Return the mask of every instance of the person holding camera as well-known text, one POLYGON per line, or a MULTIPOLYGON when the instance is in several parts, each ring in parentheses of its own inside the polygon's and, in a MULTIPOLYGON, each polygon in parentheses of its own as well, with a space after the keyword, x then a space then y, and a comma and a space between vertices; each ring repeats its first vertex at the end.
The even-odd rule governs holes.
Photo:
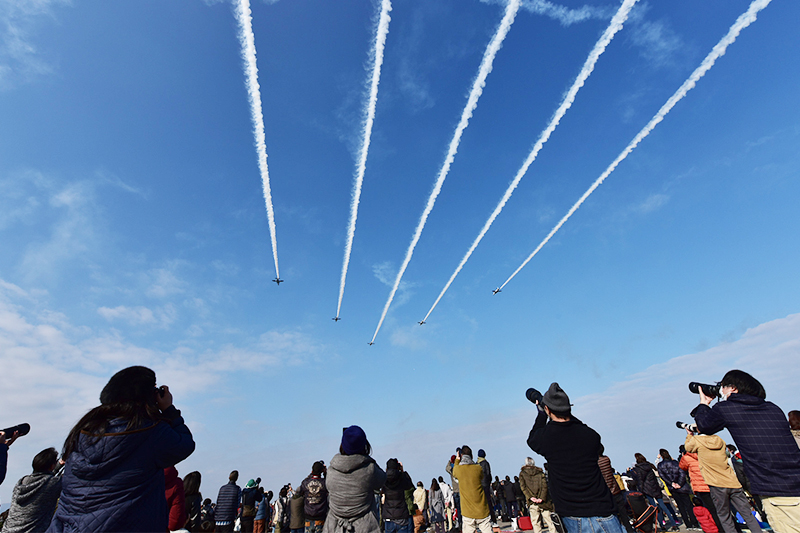
POLYGON ((536 404, 539 412, 526 442, 533 451, 545 457, 547 461, 549 474, 549 488, 555 509, 569 533, 591 530, 599 530, 608 533, 623 533, 624 529, 615 514, 616 508, 610 491, 601 473, 597 460, 604 451, 600 435, 572 415, 568 396, 555 381, 543 396, 534 389, 528 389, 527 398, 536 404))
POLYGON ((759 495, 771 526, 779 533, 800 533, 800 451, 792 435, 787 418, 778 406, 765 400, 766 392, 761 383, 748 373, 740 370, 731 370, 724 375, 719 385, 719 390, 703 385, 698 386, 697 391, 700 397, 700 403, 691 413, 695 420, 700 433, 711 435, 727 428, 741 453, 744 468, 753 494, 759 495), (726 401, 717 402, 712 408, 711 403, 717 394, 726 401))
POLYGON ((253 533, 257 502, 263 500, 264 490, 260 485, 261 479, 260 477, 255 480, 250 479, 242 491, 241 498, 242 511, 241 512, 241 529, 242 533, 253 533))
POLYGON ((407 492, 414 490, 414 485, 408 473, 403 470, 403 465, 395 458, 390 458, 386 464, 386 480, 382 489, 383 501, 382 513, 385 533, 411 533, 412 529, 411 522, 411 516, 406 498, 407 492))
POLYGON ((11 435, 6 435, 5 431, 0 431, 0 484, 2 484, 6 476, 7 470, 8 451, 10 446, 20 436, 18 431, 13 432, 11 435))
POLYGON ((54 533, 66 531, 166 531, 168 524, 164 469, 173 466, 193 453, 195 446, 191 433, 173 402, 172 394, 166 385, 156 389, 156 375, 150 368, 135 366, 116 372, 100 393, 101 405, 90 410, 71 430, 65 442, 62 456, 66 463, 63 474, 61 499, 48 531, 54 533))
POLYGON ((2 528, 2 533, 17 533, 46 530, 49 525, 56 507, 61 492, 62 484, 61 476, 57 475, 60 463, 58 459, 58 452, 52 447, 37 454, 32 461, 33 473, 21 478, 14 487, 11 504, 8 516, 2 528))

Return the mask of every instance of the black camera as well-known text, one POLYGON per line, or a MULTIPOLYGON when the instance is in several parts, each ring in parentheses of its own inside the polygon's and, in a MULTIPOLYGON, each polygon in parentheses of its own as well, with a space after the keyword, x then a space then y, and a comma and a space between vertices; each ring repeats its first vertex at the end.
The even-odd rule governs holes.
POLYGON ((690 431, 693 433, 697 433, 697 428, 696 424, 688 424, 683 422, 677 421, 676 423, 676 427, 686 430, 690 431))
POLYGON ((530 402, 534 404, 538 402, 541 403, 543 397, 542 393, 537 390, 533 388, 529 388, 526 392, 526 397, 530 402))
POLYGON ((19 437, 24 436, 28 434, 30 430, 30 424, 24 423, 19 425, 0 430, 4 433, 6 439, 11 439, 16 431, 19 437))
POLYGON ((718 381, 715 385, 706 384, 695 382, 690 382, 688 386, 690 391, 695 394, 697 394, 701 388, 704 394, 709 397, 720 397, 721 384, 718 381))

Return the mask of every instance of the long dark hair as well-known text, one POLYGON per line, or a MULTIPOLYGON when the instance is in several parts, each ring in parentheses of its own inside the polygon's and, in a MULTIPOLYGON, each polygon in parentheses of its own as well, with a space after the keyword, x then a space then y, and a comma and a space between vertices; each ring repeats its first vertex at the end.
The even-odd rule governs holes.
POLYGON ((200 494, 201 475, 198 471, 194 471, 185 475, 183 481, 184 490, 185 496, 196 495, 200 494))
POLYGON ((433 492, 440 490, 440 487, 436 479, 434 478, 433 477, 430 489, 433 492))
POLYGON ((137 429, 143 426, 145 422, 151 421, 156 423, 166 419, 161 414, 153 399, 152 403, 136 402, 129 402, 99 406, 92 409, 80 419, 70 432, 64 444, 62 457, 65 461, 77 447, 80 436, 82 432, 99 439, 105 432, 110 421, 114 419, 120 418, 128 421, 126 431, 137 429))

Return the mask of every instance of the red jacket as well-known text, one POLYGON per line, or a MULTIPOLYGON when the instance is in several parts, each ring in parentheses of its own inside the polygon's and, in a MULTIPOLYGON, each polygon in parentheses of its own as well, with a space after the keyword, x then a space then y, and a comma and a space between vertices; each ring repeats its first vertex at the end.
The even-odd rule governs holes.
POLYGON ((695 516, 701 527, 704 533, 719 533, 717 527, 709 510, 701 506, 697 506, 693 508, 695 516))
POLYGON ((696 453, 685 453, 681 458, 679 465, 681 469, 688 471, 693 492, 710 492, 710 489, 704 479, 699 467, 699 461, 696 453))
POLYGON ((168 530, 173 531, 183 528, 187 520, 183 482, 174 466, 164 469, 165 481, 165 494, 169 513, 168 530))

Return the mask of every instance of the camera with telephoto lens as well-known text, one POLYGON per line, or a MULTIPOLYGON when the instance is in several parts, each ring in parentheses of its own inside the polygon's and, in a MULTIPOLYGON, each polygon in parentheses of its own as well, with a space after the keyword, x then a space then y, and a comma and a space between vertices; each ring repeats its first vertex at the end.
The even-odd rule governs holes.
POLYGON ((15 432, 18 432, 18 436, 24 436, 28 434, 30 430, 30 424, 25 423, 15 426, 0 430, 4 433, 6 440, 13 438, 15 432))
POLYGON ((698 433, 697 432, 697 428, 696 424, 689 424, 679 421, 676 422, 676 427, 686 430, 690 431, 694 434, 698 433))
POLYGON ((541 403, 543 397, 542 393, 537 390, 533 388, 529 388, 526 392, 526 398, 532 403, 536 404, 537 402, 541 403))
POLYGON ((721 383, 719 382, 713 385, 700 383, 696 382, 690 382, 688 386, 690 391, 695 394, 699 393, 700 389, 702 388, 703 393, 707 396, 712 398, 716 397, 720 397, 721 383))

